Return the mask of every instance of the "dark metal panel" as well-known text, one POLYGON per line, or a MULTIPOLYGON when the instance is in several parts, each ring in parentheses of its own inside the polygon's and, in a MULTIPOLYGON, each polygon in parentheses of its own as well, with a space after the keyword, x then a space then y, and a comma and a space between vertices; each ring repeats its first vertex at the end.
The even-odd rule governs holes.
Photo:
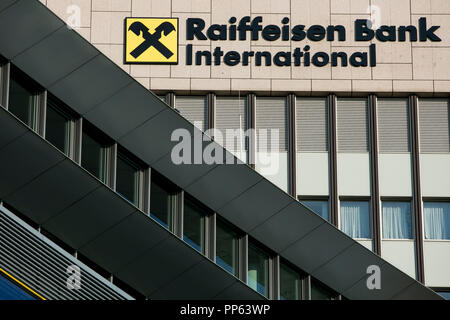
POLYGON ((106 187, 103 186, 98 188, 63 211, 58 215, 43 224, 43 228, 47 230, 73 248, 78 249, 98 236, 137 210, 134 207, 130 206, 128 202, 106 187))
POLYGON ((171 141, 171 137, 174 130, 180 128, 186 128, 191 136, 193 136, 195 130, 199 130, 195 128, 173 110, 168 108, 163 111, 123 137, 120 138, 118 142, 143 160, 149 165, 156 161, 160 158, 170 153, 172 149, 179 141, 171 141))
POLYGON ((16 139, 24 134, 30 130, 24 126, 17 125, 17 120, 10 116, 7 116, 7 111, 0 106, 0 149, 2 148, 15 139, 16 139))
POLYGON ((0 197, 2 198, 15 191, 20 187, 29 183, 35 178, 64 159, 64 155, 58 152, 54 152, 54 147, 46 143, 40 143, 41 138, 34 133, 30 131, 0 150, 0 197))
POLYGON ((90 59, 99 54, 98 51, 76 32, 65 27, 58 30, 37 44, 15 57, 12 62, 22 70, 27 70, 28 75, 45 87, 49 86, 58 80, 61 79, 90 59))
POLYGON ((108 133, 113 138, 117 140, 124 135, 137 127, 158 113, 164 110, 166 106, 161 103, 159 98, 143 87, 138 82, 133 82, 125 88, 87 113, 85 114, 85 118, 91 122, 95 122, 99 128, 108 133))
POLYGON ((415 281, 415 282, 405 289, 398 294, 391 298, 394 300, 445 300, 444 298, 440 296, 430 289, 420 284, 419 282, 415 281))
POLYGON ((249 300, 265 300, 265 297, 264 297, 257 292, 251 289, 249 289, 247 285, 238 280, 235 283, 213 298, 213 299, 218 300, 241 300, 241 296, 245 293, 248 297, 249 300))
MULTIPOLYGON (((178 165, 173 162, 171 158, 173 153, 170 152, 162 158, 156 162, 152 164, 152 168, 162 174, 170 180, 175 182, 179 187, 184 188, 206 174, 210 171, 217 167, 217 164, 211 164, 209 165, 203 162, 203 160, 201 164, 190 164, 192 163, 178 165)), ((197 145, 201 146, 199 147, 201 156, 203 151, 209 144, 216 146, 220 146, 216 143, 211 141, 208 136, 208 141, 203 141, 197 145)), ((195 148, 193 143, 190 148, 192 157, 194 157, 195 148)))
POLYGON ((150 298, 153 299, 186 299, 187 296, 190 299, 210 299, 217 295, 232 284, 236 279, 231 276, 225 277, 221 276, 224 271, 220 267, 205 260, 204 260, 175 279, 167 285, 157 290, 150 298), (206 278, 205 275, 209 275, 206 278))
POLYGON ((389 299, 403 290, 415 282, 415 280, 396 269, 391 265, 383 261, 383 265, 378 265, 380 269, 381 290, 375 289, 369 290, 367 284, 368 274, 348 290, 342 293, 346 298, 363 300, 368 299, 389 299))
POLYGON ((204 198, 204 203, 214 210, 217 210, 232 200, 239 196, 248 189, 263 179, 261 175, 244 164, 238 165, 220 165, 209 172, 206 175, 185 188, 185 190, 193 196, 199 198, 204 198))
POLYGON ((354 243, 353 245, 337 255, 331 260, 310 274, 338 292, 344 292, 357 282, 367 275, 367 267, 373 265, 381 266, 384 262, 383 260, 358 243, 354 243))
POLYGON ((329 261, 339 253, 354 244, 354 240, 342 233, 337 231, 335 227, 327 223, 324 223, 307 235, 292 245, 281 252, 282 255, 302 268, 306 272, 311 273, 311 272, 329 261))
POLYGON ((80 114, 86 113, 98 104, 102 103, 127 85, 132 81, 132 78, 122 70, 117 70, 118 66, 103 55, 99 55, 51 86, 47 89, 80 114))
MULTIPOLYGON (((62 20, 55 18, 54 14, 37 1, 22 0, 0 12, 0 40, 1 46, 0 53, 8 59, 12 59, 16 55, 40 41, 45 37, 59 28, 65 26, 62 20)), ((7 0, 7 5, 11 2, 7 0)))
POLYGON ((79 167, 70 160, 66 159, 26 185, 10 195, 5 197, 5 201, 11 204, 18 210, 22 212, 28 212, 31 219, 36 223, 41 224, 56 215, 76 201, 80 199, 93 190, 100 186, 100 182, 92 177, 87 173, 80 171, 79 167), (51 200, 47 198, 51 195, 51 200))
POLYGON ((261 180, 261 181, 246 191, 245 191, 238 197, 222 208, 216 211, 221 215, 247 232, 251 230, 285 207, 297 200, 295 200, 283 191, 275 187, 272 183, 267 180, 261 180))
POLYGON ((205 259, 201 254, 189 247, 179 239, 172 236, 161 243, 155 246, 149 250, 119 271, 117 272, 116 276, 141 292, 146 296, 150 297, 161 287, 171 282, 175 278, 180 276, 186 271, 205 259))
POLYGON ((258 240, 275 250, 281 252, 295 242, 325 222, 324 220, 317 215, 311 215, 309 210, 297 202, 293 202, 292 204, 270 218, 261 225, 250 232, 250 234, 258 240))
POLYGON ((2 0, 0 4, 0 11, 4 10, 8 7, 12 5, 13 3, 19 1, 17 0, 2 0))
POLYGON ((133 260, 143 254, 148 250, 170 236, 169 232, 161 226, 150 220, 151 218, 137 211, 131 215, 96 238, 79 249, 84 255, 111 273, 116 273, 120 268, 124 267, 133 260))

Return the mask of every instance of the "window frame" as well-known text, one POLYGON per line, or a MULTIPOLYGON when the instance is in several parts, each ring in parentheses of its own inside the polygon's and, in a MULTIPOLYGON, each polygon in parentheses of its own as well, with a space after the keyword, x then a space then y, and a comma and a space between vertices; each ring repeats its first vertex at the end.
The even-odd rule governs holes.
POLYGON ((415 216, 414 203, 412 197, 388 197, 384 196, 380 198, 380 237, 381 241, 414 241, 416 238, 415 224, 416 226, 415 216), (409 203, 410 205, 411 231, 411 238, 383 238, 383 202, 396 202, 409 203))
POLYGON ((374 220, 374 214, 371 202, 371 197, 367 197, 347 196, 341 196, 340 198, 339 196, 338 207, 338 227, 343 233, 342 226, 342 222, 341 203, 344 202, 365 202, 368 204, 369 214, 369 238, 356 238, 350 237, 353 239, 357 241, 361 240, 362 241, 367 241, 369 240, 373 242, 374 240, 374 232, 373 228, 374 224, 373 218, 374 220))

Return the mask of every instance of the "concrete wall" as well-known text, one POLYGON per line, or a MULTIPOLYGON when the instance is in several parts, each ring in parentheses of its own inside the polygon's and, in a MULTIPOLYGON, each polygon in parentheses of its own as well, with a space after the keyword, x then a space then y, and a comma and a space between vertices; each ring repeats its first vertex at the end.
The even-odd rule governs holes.
MULTIPOLYGON (((50 0, 40 0, 67 22, 72 13, 68 13, 69 5, 78 5, 81 11, 80 27, 76 30, 114 61, 148 88, 158 90, 235 92, 240 91, 270 91, 283 92, 290 91, 305 94, 321 92, 382 92, 389 95, 393 93, 420 92, 430 93, 450 91, 450 1, 445 0, 249 0, 50 0), (376 40, 378 65, 372 68, 338 67, 256 67, 252 65, 246 67, 210 66, 186 66, 184 58, 185 32, 185 20, 189 17, 203 18, 207 23, 225 23, 233 14, 239 18, 246 15, 263 15, 263 25, 274 23, 280 25, 282 17, 290 17, 291 24, 320 25, 341 24, 347 28, 347 38, 345 42, 316 42, 304 41, 291 43, 280 41, 247 41, 219 42, 223 50, 233 49, 239 51, 249 50, 290 51, 291 47, 303 47, 307 44, 311 46, 311 52, 323 51, 327 52, 344 50, 350 53, 356 50, 368 51, 369 42, 356 43, 352 32, 354 19, 379 17, 379 24, 398 25, 416 25, 419 17, 427 17, 428 23, 442 26, 437 32, 443 42, 409 42, 381 43, 376 40), (141 17, 180 17, 180 64, 175 66, 123 65, 123 19, 130 16, 141 17), (373 4, 372 17, 369 13, 369 3, 373 4)), ((210 49, 219 44, 208 41, 194 41, 195 49, 210 49)))

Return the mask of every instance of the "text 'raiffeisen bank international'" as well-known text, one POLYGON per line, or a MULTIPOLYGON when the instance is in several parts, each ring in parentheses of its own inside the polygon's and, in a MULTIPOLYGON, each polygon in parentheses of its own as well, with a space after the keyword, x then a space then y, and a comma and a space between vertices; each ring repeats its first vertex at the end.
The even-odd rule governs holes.
MULTIPOLYGON (((347 32, 345 27, 341 25, 330 25, 326 27, 319 25, 313 25, 308 28, 304 25, 289 26, 290 19, 286 17, 281 20, 281 27, 277 25, 263 25, 263 17, 259 16, 252 18, 245 16, 238 22, 236 17, 231 17, 228 24, 213 24, 207 27, 204 20, 200 18, 187 18, 186 23, 186 38, 189 42, 193 40, 230 41, 244 41, 248 40, 257 41, 261 39, 272 42, 277 40, 299 42, 306 40, 313 42, 318 42, 323 40, 344 42, 347 38, 347 32)), ((345 52, 310 52, 311 47, 307 45, 293 49, 293 51, 281 51, 274 54, 268 51, 245 51, 241 52, 233 51, 224 52, 219 45, 210 51, 206 50, 194 51, 192 43, 186 45, 186 65, 221 65, 222 61, 225 65, 232 66, 240 64, 247 66, 250 62, 250 58, 255 58, 255 66, 269 66, 273 65, 280 66, 311 66, 322 67, 331 63, 332 67, 340 66, 345 67, 349 65, 356 67, 376 67, 376 44, 371 43, 367 52, 354 52, 350 55, 345 52)), ((418 26, 411 25, 407 26, 381 26, 375 30, 371 28, 371 22, 365 19, 357 19, 354 23, 355 42, 369 42, 375 39, 381 42, 403 42, 408 41, 412 42, 441 41, 440 37, 435 34, 440 26, 427 27, 427 19, 423 17, 418 20, 418 26)))

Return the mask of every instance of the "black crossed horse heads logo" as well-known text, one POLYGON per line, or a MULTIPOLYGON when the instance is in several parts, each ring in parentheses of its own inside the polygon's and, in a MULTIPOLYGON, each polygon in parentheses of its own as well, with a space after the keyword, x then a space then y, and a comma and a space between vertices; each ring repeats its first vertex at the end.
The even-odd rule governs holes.
POLYGON ((149 28, 148 28, 141 22, 138 21, 131 24, 128 30, 134 33, 135 35, 140 36, 145 40, 133 50, 130 55, 136 59, 142 55, 145 51, 152 47, 156 49, 159 52, 167 59, 171 58, 175 54, 167 48, 164 44, 160 42, 162 35, 167 36, 171 33, 176 30, 173 24, 169 22, 164 22, 159 25, 155 30, 153 34, 149 32, 149 28))

